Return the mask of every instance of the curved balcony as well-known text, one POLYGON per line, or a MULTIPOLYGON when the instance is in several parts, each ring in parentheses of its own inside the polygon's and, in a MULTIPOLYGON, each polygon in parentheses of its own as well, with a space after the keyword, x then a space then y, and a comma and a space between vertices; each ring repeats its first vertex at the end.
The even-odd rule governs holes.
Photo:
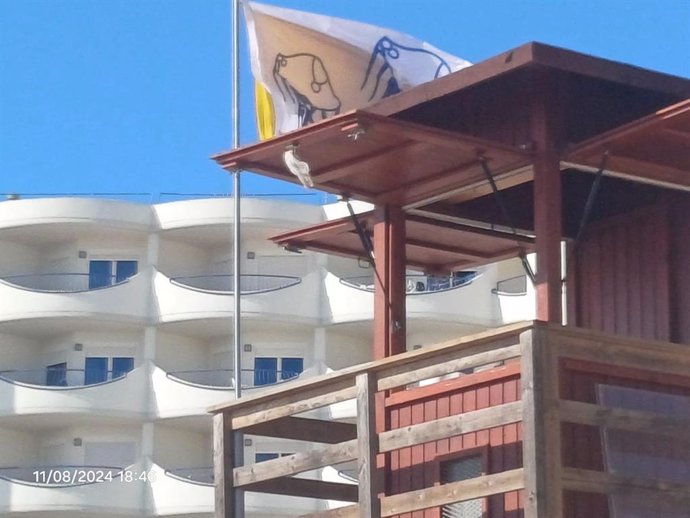
MULTIPOLYGON (((320 280, 319 272, 314 272, 301 279, 280 275, 244 275, 241 279, 243 317, 251 318, 258 317, 275 321, 313 324, 319 321, 320 310, 318 297, 320 280)), ((232 275, 209 275, 171 278, 158 271, 154 277, 154 289, 156 294, 161 322, 176 322, 188 320, 222 318, 231 317, 233 313, 233 296, 232 275)))
POLYGON ((144 416, 148 412, 146 395, 147 385, 147 370, 143 365, 127 373, 109 373, 106 381, 86 385, 88 378, 83 370, 52 370, 48 369, 36 370, 20 370, 0 371, 0 415, 31 415, 80 414, 114 416, 133 418, 144 416))
MULTIPOLYGON (((214 509, 213 469, 210 467, 173 469, 167 470, 155 464, 151 469, 155 474, 155 483, 151 484, 151 501, 149 514, 156 516, 183 514, 212 513, 214 509)), ((245 509, 249 517, 255 513, 264 516, 299 516, 324 509, 322 504, 316 499, 288 497, 278 495, 269 495, 258 493, 245 493, 245 509)))
POLYGON ((146 277, 141 273, 126 279, 95 278, 86 274, 62 273, 14 275, 0 278, 0 318, 5 321, 32 318, 72 317, 98 317, 113 321, 144 323, 148 314, 148 283, 146 277))
POLYGON ((146 471, 138 464, 125 469, 106 466, 58 466, 16 467, 0 468, 0 513, 43 512, 55 513, 65 511, 90 512, 94 515, 117 514, 140 514, 143 503, 145 482, 141 480, 124 481, 124 472, 141 473, 146 471))
MULTIPOLYGON (((407 295, 427 295, 457 289, 471 284, 478 276, 477 272, 472 271, 470 272, 458 272, 458 274, 450 276, 433 276, 417 274, 408 274, 406 277, 406 291, 407 295)), ((342 278, 339 281, 346 286, 374 293, 374 275, 367 276, 357 276, 342 278)))
MULTIPOLYGON (((233 386, 233 371, 225 369, 207 370, 191 370, 171 372, 167 373, 158 367, 154 367, 152 375, 152 384, 154 396, 155 412, 158 417, 166 418, 206 414, 206 409, 210 406, 228 401, 234 398, 233 386)), ((309 370, 302 373, 294 372, 284 372, 272 370, 253 370, 247 369, 242 371, 243 390, 258 390, 294 380, 300 377, 314 375, 309 370)))

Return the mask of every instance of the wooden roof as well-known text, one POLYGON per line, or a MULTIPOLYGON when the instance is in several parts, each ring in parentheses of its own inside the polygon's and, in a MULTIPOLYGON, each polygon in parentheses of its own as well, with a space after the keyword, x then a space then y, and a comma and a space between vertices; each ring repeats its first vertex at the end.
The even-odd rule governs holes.
MULTIPOLYGON (((430 273, 445 273, 469 268, 516 256, 520 250, 533 251, 533 239, 526 236, 517 236, 504 232, 474 227, 407 213, 406 218, 406 236, 405 251, 407 266, 430 273)), ((356 230, 352 218, 347 217, 275 236, 271 239, 279 245, 356 258, 366 258, 367 254, 356 230)), ((368 233, 373 232, 374 216, 373 211, 356 216, 368 233)))
POLYGON ((578 145, 567 153, 564 159, 572 165, 595 169, 600 167, 604 153, 608 153, 606 164, 607 172, 631 178, 643 179, 658 183, 690 188, 690 99, 597 136, 578 145))

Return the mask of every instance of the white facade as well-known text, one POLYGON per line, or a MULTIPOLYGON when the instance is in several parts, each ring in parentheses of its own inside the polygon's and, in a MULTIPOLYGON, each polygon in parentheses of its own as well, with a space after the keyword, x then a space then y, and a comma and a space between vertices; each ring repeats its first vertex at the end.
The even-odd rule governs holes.
MULTIPOLYGON (((232 201, 224 198, 145 205, 106 200, 67 198, 0 201, 0 517, 145 516, 210 517, 213 511, 211 423, 206 407, 232 399, 232 201)), ((305 252, 301 254, 284 251, 267 240, 269 236, 343 215, 342 209, 245 198, 242 203, 243 225, 242 262, 243 353, 242 380, 248 392, 296 376, 309 376, 370 360, 373 305, 370 270, 354 261, 305 252)), ((437 280, 411 275, 408 299, 408 344, 418 347, 533 316, 531 287, 526 283, 518 261, 484 267, 464 285, 444 290, 437 280)), ((247 495, 247 510, 255 518, 304 514, 319 509, 315 500, 247 495)), ((250 438, 245 452, 248 463, 258 457, 294 452, 299 446, 250 438)), ((330 408, 331 419, 352 419, 352 404, 330 408)), ((339 477, 331 472, 317 476, 339 477)))

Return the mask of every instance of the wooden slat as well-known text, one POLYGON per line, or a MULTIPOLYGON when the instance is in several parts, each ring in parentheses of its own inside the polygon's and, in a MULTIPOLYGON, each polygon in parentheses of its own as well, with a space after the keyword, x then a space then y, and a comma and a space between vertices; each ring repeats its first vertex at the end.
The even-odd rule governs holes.
POLYGON ((357 439, 333 445, 318 446, 307 452, 301 452, 285 457, 270 460, 252 465, 235 468, 233 476, 235 487, 240 487, 259 482, 297 474, 327 466, 354 460, 357 458, 357 439))
POLYGON ((369 373, 359 374, 356 381, 357 393, 357 441, 358 457, 357 461, 359 489, 358 497, 359 513, 362 518, 378 518, 380 514, 380 503, 378 494, 383 489, 377 467, 376 461, 378 450, 378 437, 376 431, 376 406, 375 402, 376 386, 376 380, 375 375, 369 373))
POLYGON ((359 518, 359 505, 351 505, 347 506, 303 515, 299 518, 359 518))
POLYGON ((690 436, 690 419, 674 417, 648 412, 618 408, 607 408, 595 404, 562 400, 559 403, 559 414, 562 421, 638 432, 649 433, 688 440, 690 436))
POLYGON ((597 471, 572 468, 563 468, 563 487, 568 490, 606 494, 638 494, 645 491, 653 491, 657 493, 663 493, 664 498, 679 498, 690 503, 690 484, 652 479, 647 479, 618 475, 597 471))
POLYGON ((520 344, 511 345, 515 340, 507 340, 504 347, 495 348, 501 344, 490 344, 479 347, 479 352, 459 358, 457 353, 450 353, 419 361, 412 370, 406 365, 402 368, 389 370, 390 375, 380 378, 378 385, 378 390, 386 390, 428 379, 460 371, 514 358, 520 355, 520 344))
POLYGON ((285 417, 275 420, 252 425, 242 430, 247 434, 321 443, 335 444, 356 438, 357 434, 356 428, 353 424, 296 417, 285 417))
POLYGON ((559 366, 555 343, 546 340, 546 330, 537 328, 520 335, 523 348, 522 363, 523 443, 523 458, 525 473, 525 518, 559 518, 563 516, 562 490, 560 482, 560 475, 562 467, 560 421, 555 407, 559 388, 558 374, 559 366))
MULTIPOLYGON (((263 404, 258 405, 245 415, 233 417, 233 429, 242 429, 255 424, 267 422, 298 414, 333 404, 353 399, 356 394, 355 386, 346 386, 335 391, 323 393, 329 388, 316 388, 304 392, 301 399, 298 394, 292 393, 288 394, 283 397, 276 397, 263 404)), ((351 380, 347 380, 343 385, 351 384, 351 380)))
POLYGON ((349 502, 357 502, 358 496, 358 486, 353 484, 348 484, 309 479, 288 477, 266 481, 248 485, 244 488, 247 491, 274 494, 307 498, 324 499, 349 502))
POLYGON ((232 477, 234 457, 234 435, 231 426, 231 417, 227 414, 218 414, 213 416, 213 447, 215 492, 215 518, 228 518, 233 516, 236 505, 236 492, 233 486, 233 481, 232 477))
POLYGON ((386 517, 440 506, 448 504, 481 498, 496 494, 500 494, 524 488, 524 470, 520 468, 495 474, 487 475, 472 479, 440 485, 397 495, 388 496, 381 499, 381 516, 386 517))
POLYGON ((387 452, 406 447, 416 445, 500 426, 520 421, 522 417, 522 401, 510 403, 441 418, 435 420, 384 432, 379 435, 379 447, 381 452, 387 452))

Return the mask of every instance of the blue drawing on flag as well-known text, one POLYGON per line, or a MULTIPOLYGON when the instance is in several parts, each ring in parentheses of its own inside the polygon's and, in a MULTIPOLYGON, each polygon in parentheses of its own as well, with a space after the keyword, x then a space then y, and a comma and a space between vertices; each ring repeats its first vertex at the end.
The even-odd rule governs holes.
POLYGON ((451 69, 447 62, 440 56, 426 49, 409 47, 395 43, 391 38, 384 36, 378 40, 374 47, 361 88, 362 90, 373 82, 373 86, 369 101, 377 97, 384 98, 402 91, 404 85, 402 79, 399 75, 399 70, 404 67, 407 71, 407 75, 414 75, 414 84, 420 84, 451 73, 451 69), (382 94, 378 95, 382 89, 382 94))
POLYGON ((273 77, 285 101, 289 98, 298 107, 298 121, 299 127, 340 113, 341 101, 335 93, 328 74, 322 60, 315 55, 306 53, 289 55, 278 54, 274 62, 273 77))

